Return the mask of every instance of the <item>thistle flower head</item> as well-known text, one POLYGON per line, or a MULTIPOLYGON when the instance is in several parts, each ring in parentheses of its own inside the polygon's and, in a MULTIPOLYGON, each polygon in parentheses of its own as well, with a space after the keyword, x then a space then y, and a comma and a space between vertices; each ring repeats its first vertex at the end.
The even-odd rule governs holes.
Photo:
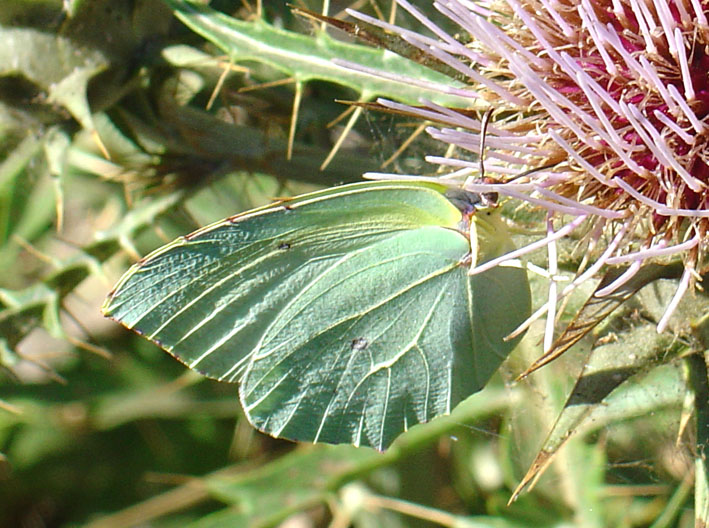
MULTIPOLYGON (((460 27, 464 42, 445 32, 405 0, 397 2, 431 32, 422 35, 367 18, 369 22, 399 33, 405 40, 461 74, 469 86, 449 86, 442 90, 480 100, 494 109, 495 115, 487 140, 486 174, 494 178, 482 183, 477 176, 478 161, 433 156, 429 160, 451 168, 445 179, 457 181, 471 191, 502 193, 548 210, 548 234, 539 244, 549 246, 551 274, 556 270, 554 241, 584 226, 588 235, 584 239, 597 258, 570 286, 558 293, 552 287, 546 309, 552 312, 558 298, 605 265, 630 264, 627 272, 596 295, 609 294, 633 276, 644 262, 680 255, 686 267, 680 285, 657 329, 661 331, 682 296, 694 282, 708 247, 705 235, 709 222, 709 126, 706 122, 709 111, 709 2, 701 0, 439 0, 434 7, 460 27), (548 167, 521 178, 513 176, 528 168, 548 167)), ((477 152, 480 142, 480 122, 465 113, 428 103, 421 108, 405 108, 408 112, 444 124, 428 130, 433 137, 464 150, 477 152)), ((401 109, 403 105, 382 101, 387 106, 401 109)))

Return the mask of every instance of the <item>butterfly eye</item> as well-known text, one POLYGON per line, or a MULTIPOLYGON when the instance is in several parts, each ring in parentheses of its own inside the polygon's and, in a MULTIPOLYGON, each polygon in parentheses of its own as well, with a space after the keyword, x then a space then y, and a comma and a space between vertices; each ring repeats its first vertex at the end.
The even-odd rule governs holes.
POLYGON ((445 193, 446 198, 459 209, 463 216, 468 216, 474 213, 478 208, 482 207, 485 202, 484 196, 479 193, 470 192, 462 189, 448 189, 445 193))

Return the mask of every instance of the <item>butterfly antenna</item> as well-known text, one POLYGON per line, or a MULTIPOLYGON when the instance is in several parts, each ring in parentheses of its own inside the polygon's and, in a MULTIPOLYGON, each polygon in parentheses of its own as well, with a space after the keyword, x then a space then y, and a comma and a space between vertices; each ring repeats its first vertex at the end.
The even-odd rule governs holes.
POLYGON ((479 161, 480 165, 479 176, 480 180, 483 180, 485 173, 484 161, 486 145, 485 144, 488 126, 493 110, 492 108, 489 108, 484 114, 481 121, 481 137, 480 142, 479 161))
MULTIPOLYGON (((481 121, 479 161, 480 166, 479 175, 479 181, 485 182, 485 169, 484 162, 486 146, 485 145, 488 127, 493 111, 490 107, 484 114, 481 121)), ((496 207, 498 196, 496 192, 481 193, 481 205, 485 207, 496 207)))
POLYGON ((555 162, 539 167, 533 168, 516 175, 510 179, 506 180, 506 183, 512 182, 538 172, 552 168, 559 164, 559 162, 555 162))

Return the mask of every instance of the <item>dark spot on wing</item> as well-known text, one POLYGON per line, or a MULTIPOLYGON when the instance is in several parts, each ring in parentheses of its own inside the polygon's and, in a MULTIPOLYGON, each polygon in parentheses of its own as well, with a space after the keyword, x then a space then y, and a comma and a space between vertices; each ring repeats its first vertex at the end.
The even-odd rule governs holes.
POLYGON ((183 236, 184 237, 179 237, 183 240, 188 242, 200 235, 200 232, 201 231, 197 230, 193 232, 183 236))
POLYGON ((287 242, 282 242, 276 247, 280 250, 287 250, 291 248, 291 244, 287 242))
POLYGON ((353 340, 352 341, 350 345, 351 346, 351 350, 357 350, 357 351, 366 349, 369 343, 368 343, 367 339, 363 337, 360 337, 353 340))
POLYGON ((143 266, 148 260, 149 260, 147 255, 138 259, 135 264, 136 265, 139 267, 143 266))

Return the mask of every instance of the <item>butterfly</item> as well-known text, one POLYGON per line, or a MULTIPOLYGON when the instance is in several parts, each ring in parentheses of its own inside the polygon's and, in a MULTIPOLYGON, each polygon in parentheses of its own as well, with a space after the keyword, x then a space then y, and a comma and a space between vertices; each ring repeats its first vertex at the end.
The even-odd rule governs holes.
POLYGON ((239 397, 248 420, 260 430, 274 436, 301 441, 354 444, 383 450, 406 429, 450 411, 461 401, 482 388, 520 339, 504 339, 529 316, 531 298, 525 269, 502 265, 471 276, 468 268, 514 249, 505 224, 495 207, 480 207, 479 196, 420 181, 383 181, 351 184, 307 194, 233 216, 180 238, 146 256, 127 271, 102 306, 104 314, 162 347, 190 368, 217 380, 239 383, 239 397))

